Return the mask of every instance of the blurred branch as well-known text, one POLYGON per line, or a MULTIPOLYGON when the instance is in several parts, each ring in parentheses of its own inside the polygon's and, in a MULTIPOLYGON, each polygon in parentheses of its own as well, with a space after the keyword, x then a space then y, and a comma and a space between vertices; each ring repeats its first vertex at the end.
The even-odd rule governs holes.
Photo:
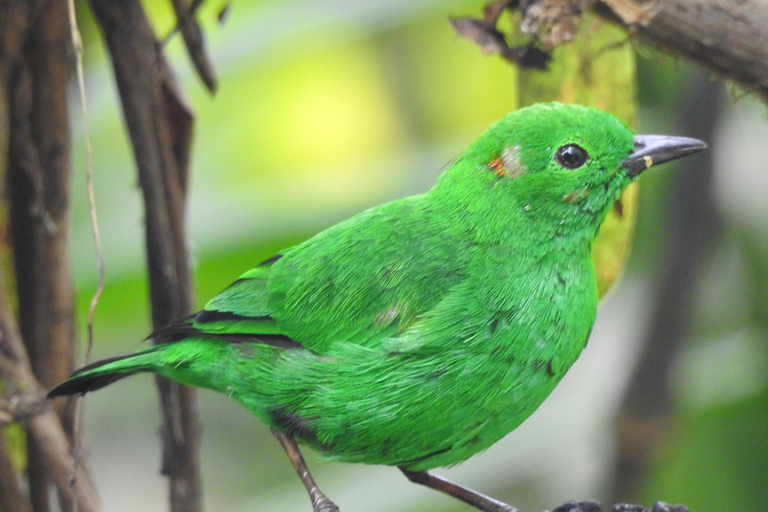
POLYGON ((205 50, 204 35, 201 28, 194 16, 195 12, 203 2, 194 0, 188 7, 184 0, 171 0, 177 19, 177 28, 181 33, 190 58, 198 74, 210 92, 215 92, 217 86, 215 74, 211 63, 205 50))
MULTIPOLYGON (((68 70, 69 32, 66 4, 62 2, 48 2, 43 7, 31 26, 12 84, 10 159, 8 169, 7 195, 10 205, 10 226, 18 302, 19 325, 34 373, 45 389, 69 376, 73 368, 75 337, 74 313, 75 305, 73 285, 69 269, 69 126, 66 91, 68 70)), ((28 475, 33 509, 38 512, 49 510, 48 491, 50 468, 42 464, 36 437, 28 438, 28 475)), ((61 418, 67 437, 71 440, 74 418, 74 400, 57 401, 56 411, 61 418)))
MULTIPOLYGON (((91 7, 102 30, 113 62, 116 81, 123 106, 124 116, 132 143, 146 210, 146 238, 153 325, 158 328, 186 316, 191 309, 192 289, 187 251, 184 218, 192 123, 192 115, 180 92, 141 4, 138 0, 91 0, 91 7)), ((169 476, 171 508, 175 512, 194 512, 202 509, 198 458, 199 432, 195 390, 158 376, 158 380, 164 423, 162 431, 164 444, 163 473, 169 476)))
MULTIPOLYGON (((18 63, 22 58, 22 50, 35 9, 31 2, 23 0, 7 0, 0 2, 0 186, 5 197, 5 179, 7 172, 11 134, 10 112, 12 103, 10 99, 10 83, 16 72, 18 63)), ((6 441, 7 430, 0 432, 0 509, 10 512, 31 512, 31 506, 22 486, 17 470, 13 463, 15 447, 10 447, 6 441)), ((5 392, 12 375, 15 374, 13 362, 8 359, 14 355, 4 346, 8 342, 0 339, 0 384, 5 392)), ((3 236, 5 238, 7 227, 7 212, 4 204, 1 212, 3 236)), ((3 272, 9 267, 7 262, 8 248, 5 243, 1 246, 3 253, 3 272)), ((0 287, 0 300, 4 301, 5 290, 0 287)), ((13 417, 13 413, 7 412, 3 415, 13 417)), ((6 312, 5 317, 11 320, 6 312)))
POLYGON ((33 368, 44 387, 51 386, 69 376, 73 368, 74 336, 74 294, 67 253, 69 228, 69 124, 66 93, 68 68, 69 38, 66 5, 61 2, 49 2, 33 24, 25 50, 26 61, 18 67, 11 116, 13 134, 7 192, 11 205, 11 229, 19 302, 20 327, 29 352, 33 368))
MULTIPOLYGON (((86 159, 85 163, 86 191, 90 224, 94 246, 98 278, 98 282, 90 300, 86 321, 87 329, 87 341, 84 360, 89 363, 94 341, 94 322, 95 312, 106 283, 106 274, 98 218, 96 208, 93 174, 93 158, 90 134, 83 60, 84 51, 82 37, 77 22, 75 0, 67 0, 67 9, 71 41, 74 52, 78 92, 80 103, 81 125, 83 136, 83 144, 86 159)), ((76 418, 74 433, 79 442, 78 419, 76 418)))
MULTIPOLYGON (((616 457, 612 496, 625 499, 636 494, 640 480, 656 454, 655 449, 668 428, 671 409, 671 377, 676 357, 684 343, 691 317, 694 289, 699 272, 718 236, 720 224, 714 202, 713 187, 713 151, 707 151, 680 161, 674 177, 667 214, 660 275, 651 300, 652 308, 640 356, 625 394, 618 416, 616 457)), ((722 92, 721 84, 711 80, 700 71, 684 89, 686 94, 680 101, 681 108, 676 117, 682 121, 681 133, 707 141, 713 140, 722 92)))
MULTIPOLYGON (((643 506, 638 504, 618 503, 614 505, 610 508, 610 512, 689 512, 688 508, 683 505, 673 505, 661 501, 657 501, 649 508, 643 506)), ((552 512, 603 512, 604 510, 601 503, 593 500, 587 500, 579 501, 571 500, 553 509, 552 512)), ((604 511, 609 512, 609 508, 604 511)))
POLYGON ((720 75, 736 82, 744 88, 760 96, 764 101, 768 100, 768 47, 765 36, 768 32, 768 3, 757 0, 745 0, 737 2, 725 2, 718 0, 603 0, 596 3, 594 11, 610 20, 626 27, 642 41, 668 52, 698 63, 720 75))
POLYGON ((4 437, 0 434, 0 506, 4 512, 31 512, 31 506, 28 499, 21 487, 19 478, 12 462, 12 457, 8 446, 4 437))
MULTIPOLYGON (((75 463, 70 454, 70 443, 58 417, 52 409, 45 405, 45 391, 33 374, 25 348, 21 340, 5 295, 4 275, 0 272, 0 377, 3 383, 4 394, 10 403, 33 404, 37 405, 24 408, 24 416, 29 416, 26 423, 28 439, 34 442, 36 447, 36 455, 40 460, 40 466, 47 469, 46 475, 50 478, 58 490, 62 508, 66 510, 76 509, 80 512, 99 512, 98 502, 88 476, 83 466, 75 463)), ((3 449, 0 449, 0 481, 6 483, 17 474, 8 475, 6 471, 13 469, 3 441, 3 449)), ((18 496, 0 494, 0 504, 3 510, 26 509, 26 504, 18 504, 18 496)))
MULTIPOLYGON (((540 44, 547 52, 575 37, 584 6, 591 4, 594 11, 605 19, 625 27, 640 40, 664 51, 693 61, 720 75, 737 83, 745 89, 768 101, 768 67, 763 64, 768 61, 768 47, 765 36, 768 31, 768 3, 756 0, 745 0, 738 2, 724 2, 717 0, 595 0, 587 3, 583 0, 495 0, 486 4, 482 18, 465 18, 451 21, 458 33, 472 39, 487 52, 500 54, 507 59, 524 67, 542 67, 529 65, 517 55, 531 55, 534 49, 533 44, 540 44), (511 48, 507 44, 507 38, 496 26, 503 10, 515 12, 520 31, 532 38, 527 45, 511 48)), ((536 63, 547 63, 546 54, 537 56, 536 63)))

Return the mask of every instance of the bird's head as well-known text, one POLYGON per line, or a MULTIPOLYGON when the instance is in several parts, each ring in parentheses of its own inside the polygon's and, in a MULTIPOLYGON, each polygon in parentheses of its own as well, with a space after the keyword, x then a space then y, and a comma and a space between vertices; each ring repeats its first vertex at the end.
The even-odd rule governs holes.
POLYGON ((549 103, 534 105, 515 111, 493 125, 467 148, 441 179, 435 189, 437 195, 446 189, 459 209, 479 213, 502 209, 514 216, 540 220, 562 226, 568 224, 599 225, 622 190, 639 176, 646 168, 702 150, 707 145, 697 139, 651 135, 635 135, 631 129, 613 115, 596 109, 572 104, 549 103))

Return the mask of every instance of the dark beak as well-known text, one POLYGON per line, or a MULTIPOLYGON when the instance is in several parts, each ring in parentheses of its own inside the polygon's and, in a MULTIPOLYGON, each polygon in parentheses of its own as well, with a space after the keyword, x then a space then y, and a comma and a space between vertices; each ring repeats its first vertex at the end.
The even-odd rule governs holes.
POLYGON ((659 135, 636 135, 634 139, 634 151, 621 162, 621 167, 626 168, 628 177, 633 178, 649 167, 677 159, 707 148, 707 144, 700 140, 691 138, 659 135))

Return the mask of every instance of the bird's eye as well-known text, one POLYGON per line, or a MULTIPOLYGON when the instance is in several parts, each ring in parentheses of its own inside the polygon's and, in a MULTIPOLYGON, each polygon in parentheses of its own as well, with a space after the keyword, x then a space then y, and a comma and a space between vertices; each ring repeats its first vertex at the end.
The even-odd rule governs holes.
POLYGON ((582 166, 589 158, 589 156, 583 148, 575 144, 568 144, 558 148, 555 154, 555 158, 560 165, 568 169, 576 169, 582 166))

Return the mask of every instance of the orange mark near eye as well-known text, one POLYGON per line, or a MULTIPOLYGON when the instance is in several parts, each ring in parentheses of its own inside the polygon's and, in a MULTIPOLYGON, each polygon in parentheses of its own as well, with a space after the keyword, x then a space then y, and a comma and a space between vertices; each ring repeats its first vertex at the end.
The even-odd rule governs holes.
POLYGON ((488 163, 488 167, 493 170, 495 175, 504 177, 506 175, 506 171, 505 167, 504 162, 501 158, 495 158, 488 163))

